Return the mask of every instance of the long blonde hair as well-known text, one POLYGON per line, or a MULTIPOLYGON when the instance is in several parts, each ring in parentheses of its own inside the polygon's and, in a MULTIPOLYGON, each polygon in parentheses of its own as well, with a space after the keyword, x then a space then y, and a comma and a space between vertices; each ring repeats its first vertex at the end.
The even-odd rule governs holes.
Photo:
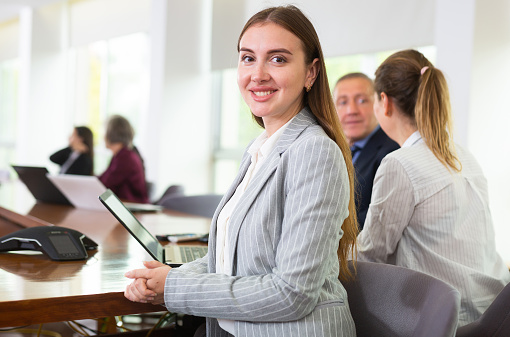
POLYGON ((461 172, 462 166, 457 156, 453 139, 451 108, 447 83, 443 73, 438 69, 422 54, 415 50, 404 50, 395 53, 388 57, 378 68, 375 73, 376 77, 374 82, 375 90, 379 97, 382 92, 392 99, 399 109, 417 128, 426 144, 444 166, 457 172, 461 172))
MULTIPOLYGON (((348 144, 341 128, 332 97, 325 69, 324 58, 318 36, 313 26, 306 16, 296 6, 288 5, 286 6, 272 7, 261 11, 252 16, 245 25, 239 37, 238 44, 238 52, 240 41, 247 29, 254 25, 269 22, 275 23, 294 34, 301 40, 305 54, 305 62, 310 65, 316 57, 319 61, 319 71, 316 79, 310 91, 304 94, 302 106, 308 106, 326 133, 339 147, 344 157, 348 172, 350 191, 350 198, 348 208, 349 214, 342 224, 343 235, 339 243, 338 254, 340 265, 339 279, 344 280, 349 279, 353 276, 348 267, 348 256, 356 257, 356 240, 358 232, 358 228, 354 197, 354 168, 352 164, 351 154, 348 144)), ((253 116, 260 126, 264 127, 262 118, 253 116)))

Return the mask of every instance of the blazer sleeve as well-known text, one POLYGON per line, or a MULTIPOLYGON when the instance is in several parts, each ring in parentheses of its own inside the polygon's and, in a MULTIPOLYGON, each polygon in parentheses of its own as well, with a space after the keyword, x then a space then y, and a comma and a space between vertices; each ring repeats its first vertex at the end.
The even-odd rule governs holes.
POLYGON ((414 212, 415 202, 414 189, 410 178, 401 163, 394 158, 386 157, 382 162, 375 177, 372 195, 372 201, 370 205, 364 227, 358 237, 358 259, 362 261, 366 261, 388 263, 390 257, 396 250, 403 232, 408 225, 414 212))
MULTIPOLYGON (((332 275, 337 283, 338 269, 337 247, 342 234, 341 226, 348 213, 348 193, 349 189, 344 159, 337 145, 324 135, 295 142, 282 156, 277 170, 283 170, 285 178, 271 180, 266 184, 276 184, 283 195, 283 218, 267 220, 275 221, 274 228, 283 228, 275 250, 271 247, 259 247, 255 245, 256 237, 251 239, 254 243, 253 249, 266 249, 268 254, 274 258, 275 265, 266 273, 243 276, 231 276, 223 274, 194 274, 176 269, 169 271, 165 286, 165 302, 168 310, 207 317, 256 322, 293 321, 308 315, 315 307, 327 275, 332 275)), ((253 222, 244 223, 243 226, 258 226, 265 217, 258 213, 266 211, 257 209, 258 216, 249 217, 253 222)), ((262 191, 257 198, 273 198, 262 191)))
POLYGON ((52 154, 49 158, 51 161, 59 165, 63 165, 69 157, 72 151, 70 147, 66 147, 66 148, 60 150, 52 154))
POLYGON ((175 273, 179 273, 184 274, 182 273, 193 274, 202 274, 207 272, 208 262, 208 255, 206 255, 206 256, 188 263, 184 264, 177 268, 173 268, 171 271, 175 273))

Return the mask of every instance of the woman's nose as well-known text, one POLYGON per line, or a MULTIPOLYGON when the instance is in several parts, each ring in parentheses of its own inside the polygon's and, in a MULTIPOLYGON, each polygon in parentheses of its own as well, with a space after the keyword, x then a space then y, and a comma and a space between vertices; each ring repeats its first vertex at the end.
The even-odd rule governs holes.
POLYGON ((254 68, 252 75, 252 80, 255 82, 262 82, 267 81, 271 78, 267 70, 265 65, 262 63, 258 63, 254 68))

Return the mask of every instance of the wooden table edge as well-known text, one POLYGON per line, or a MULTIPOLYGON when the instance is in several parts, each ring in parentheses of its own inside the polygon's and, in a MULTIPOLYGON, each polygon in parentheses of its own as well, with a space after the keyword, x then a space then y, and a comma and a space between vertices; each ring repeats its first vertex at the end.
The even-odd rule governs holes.
POLYGON ((48 298, 13 301, 0 302, 0 327, 12 327, 44 323, 97 318, 162 311, 166 310, 163 306, 144 303, 131 302, 125 298, 123 292, 112 292, 102 294, 48 298))

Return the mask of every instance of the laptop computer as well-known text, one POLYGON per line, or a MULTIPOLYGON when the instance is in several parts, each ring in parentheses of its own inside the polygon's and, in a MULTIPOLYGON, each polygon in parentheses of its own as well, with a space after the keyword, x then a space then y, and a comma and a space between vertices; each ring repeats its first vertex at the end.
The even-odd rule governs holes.
POLYGON ((44 167, 25 166, 15 165, 11 165, 18 175, 20 180, 24 183, 36 200, 41 202, 58 204, 71 205, 71 203, 65 195, 47 178, 48 170, 44 167))
POLYGON ((76 208, 104 211, 104 207, 96 197, 106 191, 106 188, 97 177, 93 176, 75 175, 62 174, 60 175, 53 175, 47 174, 47 178, 57 187, 76 208))
POLYGON ((143 247, 155 260, 169 265, 173 267, 177 267, 183 264, 205 256, 207 252, 207 246, 186 246, 170 245, 162 246, 159 242, 138 220, 124 205, 112 191, 108 190, 99 196, 99 200, 143 247))
MULTIPOLYGON (((107 189, 96 176, 70 175, 63 174, 59 175, 51 175, 47 174, 48 179, 55 184, 76 208, 104 211, 106 210, 97 197, 107 189)), ((125 205, 128 209, 134 212, 147 212, 160 211, 164 208, 159 205, 147 204, 131 202, 126 202, 125 205)))

